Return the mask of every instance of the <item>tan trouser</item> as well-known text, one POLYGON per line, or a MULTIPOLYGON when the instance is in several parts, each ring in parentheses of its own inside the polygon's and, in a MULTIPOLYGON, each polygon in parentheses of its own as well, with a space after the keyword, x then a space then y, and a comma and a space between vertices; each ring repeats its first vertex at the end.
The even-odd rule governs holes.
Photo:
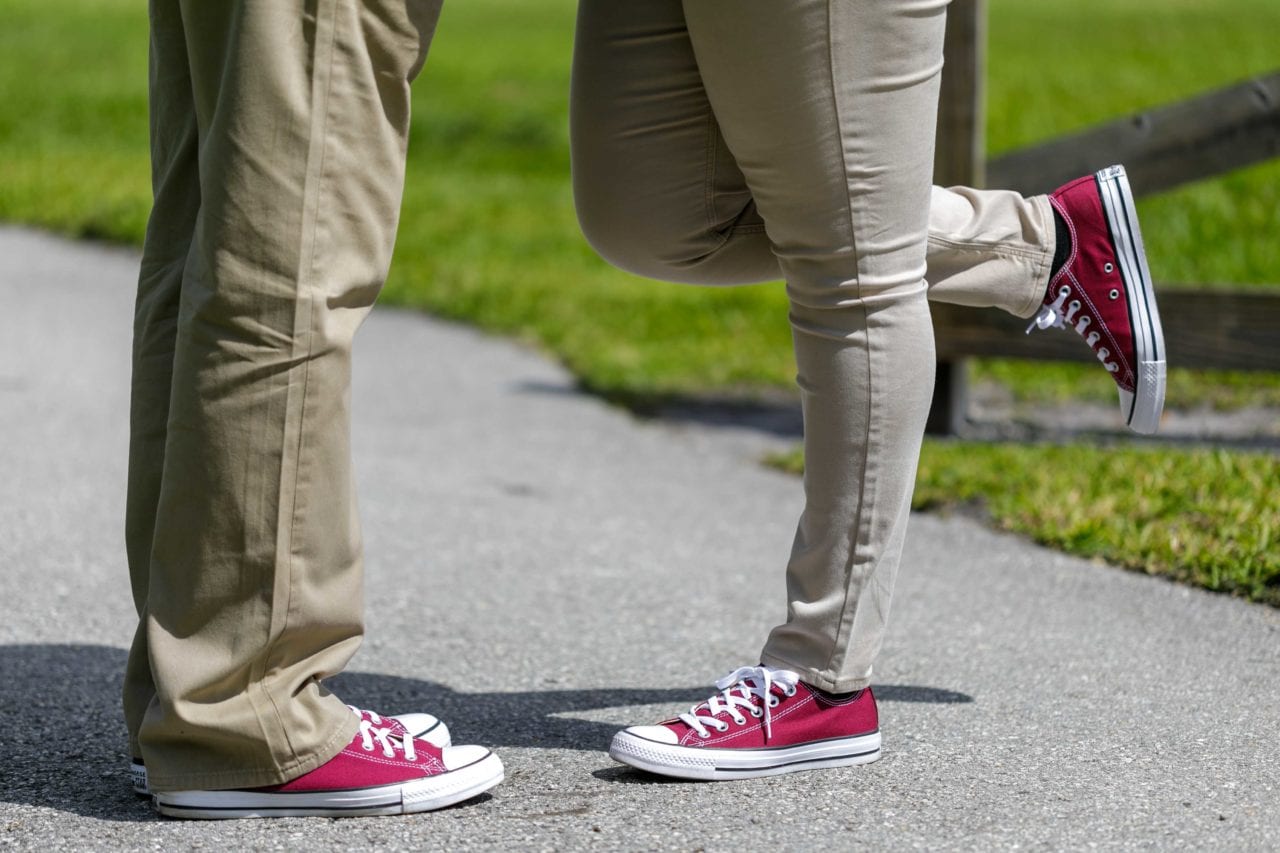
POLYGON ((654 278, 705 284, 733 284, 786 278, 805 425, 805 505, 787 572, 788 619, 770 634, 762 656, 765 663, 795 670, 810 684, 844 692, 867 684, 882 637, 901 551, 934 373, 933 337, 926 298, 1032 314, 1045 292, 1054 249, 1054 228, 1047 198, 930 187, 946 0, 581 0, 575 50, 571 119, 575 192, 584 233, 602 255, 620 267, 654 278))
POLYGON ((125 706, 132 750, 144 758, 155 790, 276 784, 319 765, 341 750, 354 734, 354 718, 319 682, 341 669, 360 642, 362 623, 360 544, 349 459, 349 383, 351 338, 374 301, 389 265, 402 190, 411 80, 422 65, 439 10, 438 0, 151 0, 151 127, 155 205, 146 236, 136 313, 127 531, 130 572, 140 620, 126 675, 125 706))

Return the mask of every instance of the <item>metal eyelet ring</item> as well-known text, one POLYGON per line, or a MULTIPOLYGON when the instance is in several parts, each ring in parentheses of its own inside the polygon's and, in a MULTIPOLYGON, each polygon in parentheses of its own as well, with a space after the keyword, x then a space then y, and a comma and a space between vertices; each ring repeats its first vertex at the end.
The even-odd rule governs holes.
POLYGON ((784 695, 789 698, 795 695, 797 689, 793 687, 785 691, 784 690, 784 695))
POLYGON ((1063 285, 1059 288, 1058 295, 1064 297, 1070 294, 1070 287, 1067 285, 1063 285))
POLYGON ((707 739, 711 736, 709 731, 705 731, 698 734, 699 739, 707 739))
POLYGON ((1112 273, 1114 270, 1114 265, 1110 262, 1104 263, 1104 272, 1108 274, 1112 273))
POLYGON ((776 696, 771 696, 769 699, 769 708, 777 707, 780 703, 776 696))
POLYGON ((1120 293, 1118 289, 1112 288, 1109 293, 1109 299, 1114 300, 1119 299, 1120 293))
POLYGON ((723 723, 716 727, 719 732, 723 733, 728 731, 731 726, 727 723, 723 723))
POLYGON ((753 707, 750 712, 754 718, 759 718, 763 716, 763 711, 758 707, 753 707))

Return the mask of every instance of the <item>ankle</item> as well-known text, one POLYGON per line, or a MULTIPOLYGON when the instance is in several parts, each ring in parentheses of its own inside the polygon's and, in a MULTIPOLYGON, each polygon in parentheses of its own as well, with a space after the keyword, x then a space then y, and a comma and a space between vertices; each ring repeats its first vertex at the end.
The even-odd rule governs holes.
MULTIPOLYGON (((1071 230, 1056 206, 1051 205, 1055 229, 1055 248, 1049 278, 1050 285, 1069 260, 1073 249, 1071 230)), ((1047 288, 1046 293, 1046 301, 1050 297, 1051 293, 1047 288)))

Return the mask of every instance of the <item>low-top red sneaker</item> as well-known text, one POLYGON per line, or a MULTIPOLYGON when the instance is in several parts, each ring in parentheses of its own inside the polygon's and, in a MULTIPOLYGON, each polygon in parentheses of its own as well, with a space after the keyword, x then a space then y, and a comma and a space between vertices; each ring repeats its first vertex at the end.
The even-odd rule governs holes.
POLYGON ((723 780, 762 777, 804 770, 870 763, 881 757, 876 704, 870 687, 846 697, 832 697, 801 682, 795 672, 763 666, 741 668, 716 682, 719 693, 683 714, 653 726, 630 727, 614 736, 609 753, 618 762, 658 774, 691 780, 723 780))
POLYGON ((499 784, 504 778, 503 764, 491 751, 479 746, 450 746, 439 748, 426 741, 406 736, 400 724, 379 726, 372 721, 377 715, 356 711, 360 726, 352 740, 338 755, 320 767, 284 784, 252 789, 156 792, 153 799, 159 813, 172 817, 209 819, 299 816, 354 816, 404 814, 433 810, 467 800, 499 784))
POLYGON ((1137 433, 1155 433, 1164 407, 1166 380, 1166 354, 1162 330, 1130 185, 1123 167, 1116 165, 1066 184, 1051 194, 1049 200, 1068 228, 1072 243, 1069 256, 1051 280, 1043 306, 1028 329, 1071 326, 1082 336, 1111 375, 1119 389, 1121 411, 1127 425, 1137 433))
MULTIPOLYGON (((350 709, 359 716, 369 719, 374 726, 382 726, 390 729, 395 735, 404 735, 426 741, 440 749, 451 745, 451 736, 446 724, 433 715, 425 713, 408 713, 384 718, 373 712, 357 708, 349 705, 350 709)), ((134 793, 148 798, 151 794, 146 769, 143 759, 135 757, 131 759, 129 771, 131 785, 134 793)))

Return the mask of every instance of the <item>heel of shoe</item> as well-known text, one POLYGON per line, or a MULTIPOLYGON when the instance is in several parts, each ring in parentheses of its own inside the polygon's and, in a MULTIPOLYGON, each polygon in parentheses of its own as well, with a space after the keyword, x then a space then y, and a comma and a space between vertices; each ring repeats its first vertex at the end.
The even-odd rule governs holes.
POLYGON ((1158 430, 1163 412, 1166 386, 1166 363, 1162 361, 1142 361, 1138 366, 1137 387, 1127 425, 1134 431, 1143 434, 1153 434, 1158 430))

